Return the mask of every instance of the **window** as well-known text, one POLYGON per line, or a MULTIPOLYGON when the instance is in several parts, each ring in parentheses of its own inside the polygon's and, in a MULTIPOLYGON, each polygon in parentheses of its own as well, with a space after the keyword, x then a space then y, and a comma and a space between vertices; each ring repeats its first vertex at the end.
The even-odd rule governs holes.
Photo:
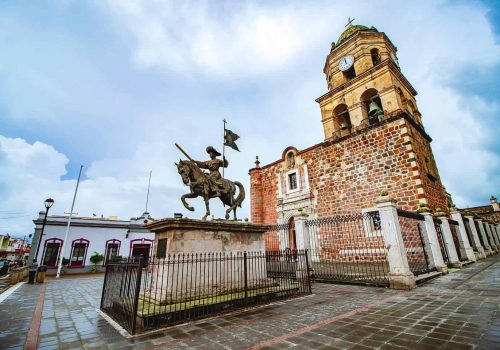
POLYGON ((289 188, 290 190, 294 190, 298 188, 297 183, 297 174, 296 172, 288 175, 288 180, 289 188))
POLYGON ((156 251, 157 258, 166 258, 167 243, 167 239, 160 239, 158 240, 157 253, 156 251))
POLYGON ((375 48, 374 48, 370 50, 371 56, 371 57, 373 65, 374 66, 378 65, 380 63, 380 59, 379 50, 375 48))
POLYGON ((107 264, 109 262, 113 262, 119 255, 120 243, 122 243, 118 240, 113 239, 106 242, 105 258, 103 264, 103 266, 107 264))
POLYGON ((45 250, 43 254, 43 265, 45 265, 52 268, 57 266, 59 255, 60 249, 62 244, 62 240, 52 239, 46 241, 45 246, 45 250))
POLYGON ((86 254, 89 241, 84 239, 80 239, 73 241, 72 250, 69 266, 72 267, 84 267, 85 265, 86 254))

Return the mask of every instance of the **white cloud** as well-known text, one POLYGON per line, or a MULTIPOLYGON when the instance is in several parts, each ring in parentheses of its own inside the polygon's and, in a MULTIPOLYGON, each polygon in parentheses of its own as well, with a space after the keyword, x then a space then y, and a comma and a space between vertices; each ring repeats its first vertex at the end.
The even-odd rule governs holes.
POLYGON ((120 31, 124 30, 129 34, 135 63, 142 67, 156 67, 195 75, 199 73, 230 77, 235 74, 239 76, 253 76, 272 71, 287 63, 309 47, 310 41, 307 37, 312 33, 320 33, 324 25, 323 21, 314 22, 305 11, 301 13, 292 7, 282 4, 264 6, 249 2, 240 5, 228 6, 229 11, 224 11, 220 8, 211 7, 209 2, 187 1, 160 1, 148 2, 116 0, 108 0, 109 13, 118 24, 120 31), (307 26, 302 25, 309 19, 307 26))

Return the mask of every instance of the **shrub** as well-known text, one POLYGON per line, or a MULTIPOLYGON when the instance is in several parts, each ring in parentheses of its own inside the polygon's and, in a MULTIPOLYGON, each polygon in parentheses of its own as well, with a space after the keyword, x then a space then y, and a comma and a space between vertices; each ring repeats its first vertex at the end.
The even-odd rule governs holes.
POLYGON ((67 266, 69 264, 70 260, 68 258, 64 258, 63 256, 62 262, 62 266, 67 266))
POLYGON ((94 265, 98 264, 104 260, 104 255, 97 252, 94 252, 90 258, 90 260, 94 265))

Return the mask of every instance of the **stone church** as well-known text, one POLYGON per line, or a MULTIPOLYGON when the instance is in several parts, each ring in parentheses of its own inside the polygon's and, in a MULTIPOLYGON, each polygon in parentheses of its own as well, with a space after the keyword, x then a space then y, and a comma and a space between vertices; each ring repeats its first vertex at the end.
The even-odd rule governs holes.
POLYGON ((417 92, 401 71, 397 57, 397 48, 385 33, 362 25, 349 25, 332 46, 325 63, 324 68, 328 91, 315 100, 319 104, 324 132, 324 141, 302 150, 289 145, 283 152, 280 159, 262 166, 257 159, 255 168, 250 169, 251 183, 251 210, 252 222, 265 224, 288 223, 293 214, 300 208, 311 218, 317 218, 371 211, 381 191, 387 191, 397 202, 398 207, 406 210, 415 211, 420 204, 425 204, 433 210, 437 208, 448 210, 447 195, 440 178, 431 147, 431 138, 425 130, 415 97, 417 92))

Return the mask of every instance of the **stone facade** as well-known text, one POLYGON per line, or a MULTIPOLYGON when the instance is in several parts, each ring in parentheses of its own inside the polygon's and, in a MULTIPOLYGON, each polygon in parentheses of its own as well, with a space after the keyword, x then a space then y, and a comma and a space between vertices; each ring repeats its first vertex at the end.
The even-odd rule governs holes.
POLYGON ((402 209, 415 211, 420 204, 425 203, 432 209, 440 208, 447 210, 447 196, 441 182, 430 144, 431 139, 424 129, 414 98, 417 93, 401 72, 396 57, 396 49, 385 34, 362 26, 347 29, 327 57, 324 70, 329 91, 316 100, 320 106, 325 138, 323 142, 302 150, 289 146, 283 153, 281 159, 261 167, 259 163, 250 171, 251 181, 251 210, 253 222, 265 224, 287 223, 298 208, 302 208, 309 217, 325 217, 338 214, 351 214, 375 207, 378 196, 382 190, 388 191, 402 209), (350 54, 355 59, 349 73, 339 69, 339 62, 350 54), (373 114, 375 107, 379 112, 373 114))

